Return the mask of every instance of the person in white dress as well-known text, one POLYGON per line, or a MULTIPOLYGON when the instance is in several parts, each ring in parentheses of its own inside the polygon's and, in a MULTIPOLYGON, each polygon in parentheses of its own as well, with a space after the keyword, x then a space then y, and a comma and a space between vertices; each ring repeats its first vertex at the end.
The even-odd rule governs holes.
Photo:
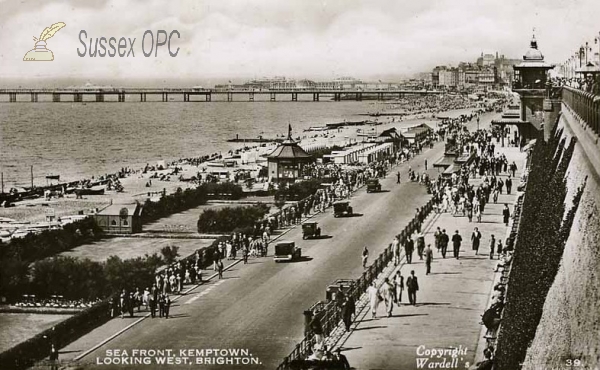
POLYGON ((367 289, 367 293, 371 310, 372 318, 375 319, 376 317, 376 313, 380 300, 380 295, 378 290, 375 286, 375 282, 372 282, 370 286, 367 289))

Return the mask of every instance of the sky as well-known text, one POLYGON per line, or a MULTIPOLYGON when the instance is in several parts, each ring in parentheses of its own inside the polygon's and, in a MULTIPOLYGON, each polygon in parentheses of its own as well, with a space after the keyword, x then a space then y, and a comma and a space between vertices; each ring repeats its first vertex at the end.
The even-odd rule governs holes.
MULTIPOLYGON (((430 71, 435 65, 456 65, 461 61, 474 62, 481 52, 520 58, 527 51, 534 27, 539 47, 549 62, 559 63, 571 56, 586 40, 597 53, 599 44, 594 44, 594 37, 600 37, 600 0, 372 0, 368 1, 348 0, 311 1, 307 0, 177 0, 169 1, 147 0, 48 0, 44 1, 0 0, 0 88, 10 81, 88 81, 99 84, 108 81, 130 80, 155 81, 183 80, 192 85, 221 80, 243 81, 252 78, 280 76, 326 80, 342 76, 351 76, 365 80, 392 79, 412 76, 419 72, 430 71), (98 38, 136 38, 133 46, 135 57, 95 57, 78 55, 84 48, 80 40, 80 30, 87 32, 86 48, 98 38), (67 25, 46 42, 54 55, 53 62, 23 62, 24 55, 36 45, 33 37, 39 37, 44 28, 62 21, 67 25), (151 30, 155 39, 159 30, 180 32, 171 38, 171 50, 180 49, 176 57, 171 57, 165 44, 148 58, 142 52, 142 39, 146 30, 151 30)), ((149 52, 151 44, 148 33, 143 48, 149 52)))

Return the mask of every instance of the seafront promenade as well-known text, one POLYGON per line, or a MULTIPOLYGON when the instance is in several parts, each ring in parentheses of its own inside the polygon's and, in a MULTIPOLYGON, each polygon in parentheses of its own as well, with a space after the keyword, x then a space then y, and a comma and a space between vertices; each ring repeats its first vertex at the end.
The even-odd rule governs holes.
MULTIPOLYGON (((443 144, 438 142, 432 150, 427 150, 410 161, 398 165, 382 183, 382 193, 367 194, 361 189, 350 198, 357 215, 350 218, 334 218, 330 212, 317 214, 311 219, 319 222, 325 238, 303 242, 301 228, 288 229, 283 239, 294 241, 302 248, 303 261, 287 264, 276 264, 269 258, 250 259, 249 264, 235 264, 225 272, 223 280, 214 280, 189 291, 174 303, 171 310, 172 320, 146 319, 130 327, 129 325, 141 319, 147 313, 135 314, 134 319, 114 319, 60 350, 62 361, 78 360, 71 365, 95 368, 98 357, 102 361, 109 349, 144 348, 247 348, 269 368, 275 367, 297 342, 301 339, 304 325, 302 311, 315 302, 323 299, 325 287, 336 279, 358 277, 362 271, 359 255, 364 245, 368 245, 372 256, 376 256, 386 247, 401 225, 406 224, 414 214, 414 209, 423 205, 430 196, 422 185, 405 181, 396 185, 395 171, 401 171, 404 180, 409 167, 418 172, 424 171, 424 162, 434 163, 443 153, 443 144)), ((439 171, 430 167, 427 172, 433 177, 439 171)))
MULTIPOLYGON (((426 275, 425 263, 414 254, 412 264, 408 264, 404 258, 398 267, 389 267, 379 278, 380 284, 385 276, 392 278, 399 270, 406 280, 413 269, 419 283, 416 306, 409 305, 406 289, 403 293, 401 307, 395 306, 391 317, 387 317, 384 303, 379 304, 377 318, 372 320, 368 306, 359 314, 350 332, 345 334, 335 343, 329 344, 341 349, 353 368, 364 370, 371 369, 417 369, 432 366, 456 368, 465 368, 482 359, 482 354, 485 344, 483 327, 480 323, 483 312, 488 308, 494 280, 497 274, 494 270, 498 261, 496 251, 492 260, 488 255, 491 235, 504 243, 510 229, 502 221, 502 210, 505 203, 510 205, 511 215, 518 196, 513 185, 513 192, 509 195, 505 192, 499 196, 498 203, 488 203, 480 223, 470 222, 466 216, 453 216, 449 213, 431 214, 424 223, 425 242, 433 247, 434 257, 430 274, 426 275), (463 239, 458 260, 452 257, 451 242, 445 260, 434 246, 434 232, 438 227, 445 229, 450 237, 457 229, 463 239), (470 238, 475 226, 483 234, 478 256, 472 249, 470 238), (462 351, 455 359, 449 355, 437 356, 434 351, 441 351, 456 348, 462 351)), ((496 152, 505 154, 509 162, 516 161, 518 168, 516 179, 522 175, 527 154, 514 147, 497 148, 496 152)), ((468 181, 477 187, 481 181, 481 177, 468 181)), ((506 172, 500 178, 506 178, 506 172)))
MULTIPOLYGON (((383 192, 369 195, 362 189, 353 195, 351 200, 356 216, 348 218, 334 218, 330 211, 314 215, 313 220, 319 222, 325 238, 303 241, 301 229, 297 227, 287 231, 283 239, 295 241, 302 249, 303 261, 286 264, 275 264, 271 258, 251 259, 247 265, 237 264, 226 271, 223 280, 213 280, 181 296, 172 306, 173 320, 146 319, 104 344, 100 344, 144 315, 136 314, 134 319, 114 319, 60 350, 62 360, 78 359, 73 366, 95 367, 96 358, 104 358, 107 350, 115 348, 161 348, 168 344, 169 348, 247 348, 269 368, 275 367, 301 337, 303 325, 302 309, 323 298, 325 286, 337 278, 359 276, 361 271, 360 252, 363 246, 368 244, 374 257, 380 252, 392 237, 397 225, 406 223, 413 215, 415 208, 421 206, 429 197, 421 184, 406 182, 396 186, 395 172, 382 181, 383 192)), ((393 171, 400 170, 405 178, 409 165, 415 170, 423 166, 425 158, 431 163, 443 153, 443 143, 438 143, 433 150, 427 150, 410 161, 397 166, 393 171)))

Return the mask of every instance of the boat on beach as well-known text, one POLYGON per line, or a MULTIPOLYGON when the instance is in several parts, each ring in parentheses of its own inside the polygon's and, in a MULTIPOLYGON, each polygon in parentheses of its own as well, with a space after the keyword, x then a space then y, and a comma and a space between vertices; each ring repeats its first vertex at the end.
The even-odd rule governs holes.
POLYGON ((82 188, 78 188, 74 190, 74 191, 77 196, 88 195, 104 195, 105 191, 105 187, 103 186, 99 186, 101 187, 82 188))

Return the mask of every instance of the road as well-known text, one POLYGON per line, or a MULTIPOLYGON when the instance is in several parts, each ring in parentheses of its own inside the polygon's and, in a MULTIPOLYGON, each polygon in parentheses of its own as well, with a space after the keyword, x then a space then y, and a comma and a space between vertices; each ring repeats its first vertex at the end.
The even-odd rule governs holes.
MULTIPOLYGON (((357 215, 353 217, 334 218, 331 211, 313 218, 320 223, 322 234, 329 237, 316 240, 302 240, 301 227, 294 228, 283 238, 294 241, 302 248, 303 260, 291 263, 276 263, 270 258, 250 259, 247 265, 239 264, 224 273, 225 280, 215 280, 194 290, 173 305, 170 319, 146 319, 78 361, 86 368, 148 368, 148 365, 97 365, 97 361, 109 361, 107 350, 128 350, 130 355, 133 349, 172 349, 178 353, 182 349, 247 349, 261 364, 243 368, 273 369, 286 356, 303 337, 304 319, 302 312, 316 302, 325 299, 325 287, 337 278, 358 278, 362 272, 361 253, 363 246, 368 246, 372 261, 391 241, 394 235, 401 231, 415 213, 415 208, 423 205, 429 197, 424 186, 404 181, 397 186, 395 173, 398 169, 406 180, 409 165, 418 172, 422 172, 425 158, 430 165, 428 171, 432 176, 438 171, 430 167, 443 153, 443 143, 438 143, 434 148, 395 168, 388 178, 382 180, 382 192, 367 194, 363 188, 352 196, 351 203, 357 215)), ((80 343, 85 337, 61 350, 76 355, 84 350, 80 343)), ((202 365, 206 369, 222 367, 223 365, 202 365)), ((153 368, 162 368, 154 364, 153 368)))

